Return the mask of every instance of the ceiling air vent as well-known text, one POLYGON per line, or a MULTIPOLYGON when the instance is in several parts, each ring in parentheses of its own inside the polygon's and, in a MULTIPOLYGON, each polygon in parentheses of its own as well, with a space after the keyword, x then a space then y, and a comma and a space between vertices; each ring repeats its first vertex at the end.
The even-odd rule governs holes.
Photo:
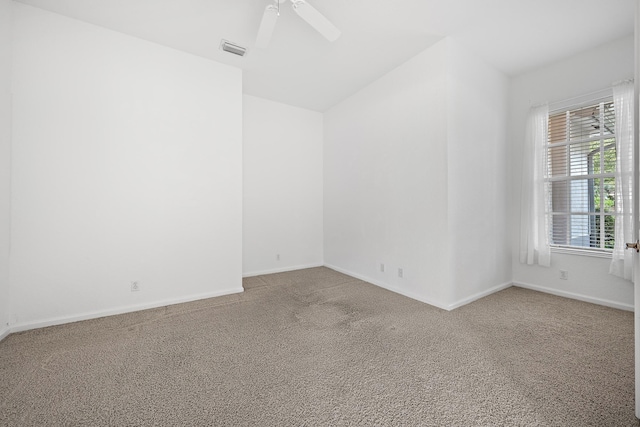
POLYGON ((220 47, 222 50, 239 56, 244 56, 246 53, 247 49, 241 46, 232 43, 228 41, 223 39, 221 42, 220 47))

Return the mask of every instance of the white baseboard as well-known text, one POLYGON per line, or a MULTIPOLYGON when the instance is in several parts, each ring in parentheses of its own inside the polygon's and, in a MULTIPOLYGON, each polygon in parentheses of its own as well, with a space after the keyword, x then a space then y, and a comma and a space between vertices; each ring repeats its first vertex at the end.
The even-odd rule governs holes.
POLYGON ((448 306, 447 310, 453 310, 480 299, 513 286, 512 282, 508 282, 493 287, 484 291, 477 293, 452 304, 448 306))
POLYGON ((39 321, 19 323, 10 326, 9 332, 13 333, 28 330, 92 319, 138 311, 172 305, 237 293, 241 293, 245 290, 241 287, 220 291, 192 295, 184 297, 168 299, 146 303, 104 310, 89 312, 76 315, 57 317, 39 321))
POLYGON ((355 278, 365 281, 393 292, 408 297, 444 310, 450 311, 492 294, 513 286, 511 282, 501 284, 448 305, 431 300, 425 298, 408 291, 394 287, 379 281, 346 270, 326 263, 325 266, 332 269, 355 278))
POLYGON ((258 271, 243 273, 243 278, 252 277, 262 275, 279 273, 292 271, 310 268, 321 267, 325 265, 322 263, 313 263, 315 264, 299 265, 273 269, 258 271))
POLYGON ((333 265, 325 264, 326 267, 339 272, 355 278, 372 284, 390 291, 407 297, 439 308, 445 310, 451 310, 446 305, 417 295, 411 292, 391 286, 387 284, 368 277, 363 275, 357 274, 333 265))
POLYGON ((532 284, 520 282, 514 282, 513 286, 529 289, 568 298, 596 304, 618 309, 629 311, 634 311, 634 306, 629 304, 621 303, 609 300, 598 298, 588 296, 571 292, 564 291, 532 284))
POLYGON ((0 329, 0 342, 6 338, 11 332, 11 329, 8 327, 2 327, 4 328, 0 329))

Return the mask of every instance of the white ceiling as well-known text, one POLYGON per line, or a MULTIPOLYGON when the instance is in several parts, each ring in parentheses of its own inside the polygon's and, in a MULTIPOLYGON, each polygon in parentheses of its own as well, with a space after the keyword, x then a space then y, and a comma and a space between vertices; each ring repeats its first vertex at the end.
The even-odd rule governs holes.
POLYGON ((314 110, 324 111, 444 37, 453 37, 507 75, 513 76, 633 33, 635 0, 314 0, 307 0, 342 30, 342 36, 334 43, 328 42, 292 11, 290 3, 284 5, 269 47, 265 49, 253 48, 262 13, 271 0, 18 0, 18 1, 197 55, 242 68, 244 93, 314 110), (249 48, 248 54, 242 58, 218 50, 222 38, 249 48))

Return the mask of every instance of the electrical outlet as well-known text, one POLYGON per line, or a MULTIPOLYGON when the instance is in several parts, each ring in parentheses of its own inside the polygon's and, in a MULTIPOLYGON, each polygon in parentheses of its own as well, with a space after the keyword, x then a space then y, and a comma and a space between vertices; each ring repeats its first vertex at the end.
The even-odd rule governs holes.
POLYGON ((276 254, 276 260, 279 261, 280 261, 280 254, 276 254))
POLYGON ((568 271, 564 270, 560 270, 560 279, 563 280, 568 280, 568 271))
POLYGON ((404 272, 403 273, 403 268, 398 268, 398 276, 399 278, 403 278, 404 272))
POLYGON ((384 263, 380 263, 379 266, 379 271, 383 273, 385 272, 385 267, 384 263))
POLYGON ((134 282, 131 282, 131 292, 136 292, 140 291, 140 286, 139 282, 136 281, 132 281, 134 282))

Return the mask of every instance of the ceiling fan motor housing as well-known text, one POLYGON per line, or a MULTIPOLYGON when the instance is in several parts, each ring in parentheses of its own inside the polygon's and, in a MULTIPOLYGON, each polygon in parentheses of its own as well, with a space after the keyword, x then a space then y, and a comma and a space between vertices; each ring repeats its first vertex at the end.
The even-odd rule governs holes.
MULTIPOLYGON (((332 42, 339 38, 341 33, 339 29, 317 10, 304 0, 291 0, 293 10, 312 27, 328 40, 332 42)), ((272 4, 268 5, 265 9, 258 32, 255 46, 259 48, 264 48, 268 45, 274 31, 276 21, 280 14, 280 5, 289 0, 273 0, 272 4)))

